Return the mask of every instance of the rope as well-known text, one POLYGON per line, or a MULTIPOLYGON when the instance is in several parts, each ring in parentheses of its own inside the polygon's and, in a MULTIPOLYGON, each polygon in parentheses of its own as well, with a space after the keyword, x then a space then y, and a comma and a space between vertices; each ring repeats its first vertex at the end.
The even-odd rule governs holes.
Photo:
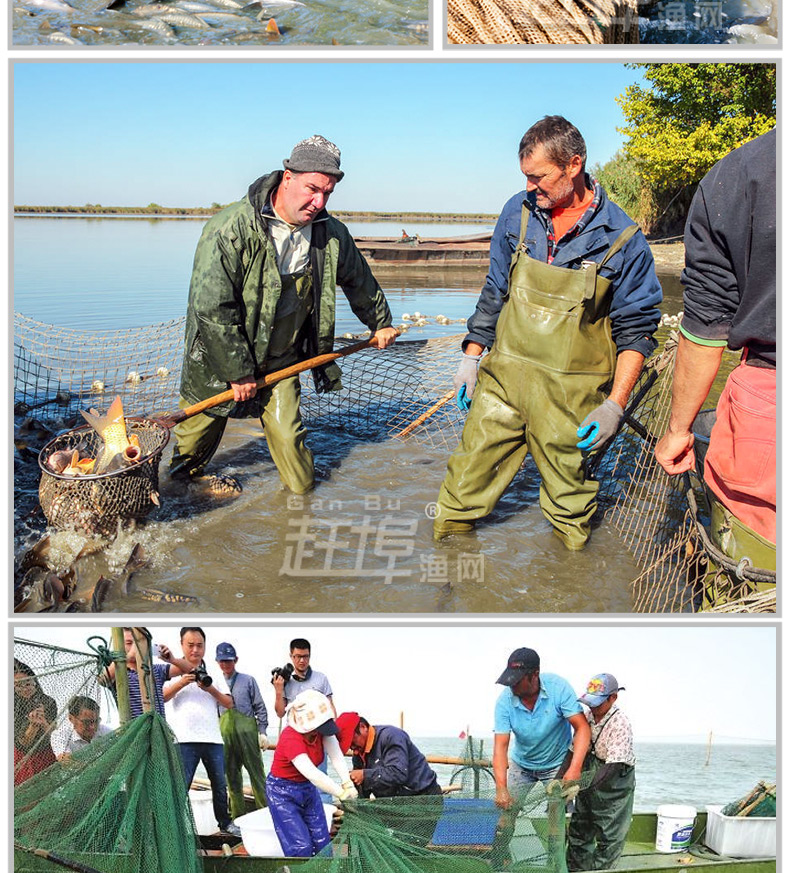
POLYGON ((696 530, 703 548, 708 555, 720 566, 726 571, 736 576, 739 580, 759 583, 776 584, 776 572, 767 569, 753 568, 748 558, 735 561, 718 549, 711 541, 704 525, 699 521, 697 500, 689 473, 683 474, 687 497, 692 513, 696 530))

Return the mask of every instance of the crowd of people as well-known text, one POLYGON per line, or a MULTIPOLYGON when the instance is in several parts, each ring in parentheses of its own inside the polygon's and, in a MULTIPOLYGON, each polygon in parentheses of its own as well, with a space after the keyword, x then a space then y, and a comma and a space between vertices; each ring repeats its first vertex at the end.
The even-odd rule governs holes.
MULTIPOLYGON (((141 629, 123 629, 131 718, 142 716, 147 698, 151 708, 166 718, 179 746, 187 788, 202 761, 210 781, 214 813, 220 833, 239 836, 234 820, 249 810, 247 804, 268 808, 285 856, 308 857, 317 854, 331 841, 322 795, 338 805, 361 798, 422 797, 419 825, 409 830, 410 842, 428 844, 443 810, 443 790, 432 767, 406 731, 393 725, 374 724, 356 710, 337 713, 329 678, 311 667, 311 644, 302 637, 290 641, 288 665, 271 670, 276 714, 285 721, 276 743, 269 774, 264 773, 262 750, 267 748, 268 710, 255 677, 237 671, 238 655, 232 642, 222 641, 214 649, 218 672, 206 666, 206 634, 200 626, 180 629, 181 658, 162 642, 150 646, 156 658, 143 694, 139 678, 141 629), (247 771, 253 799, 244 798, 243 770, 247 771), (334 776, 327 774, 327 760, 333 764, 334 776)), ((594 676, 580 696, 562 676, 541 672, 539 655, 531 648, 516 649, 496 683, 505 686, 495 705, 493 768, 496 806, 512 818, 536 782, 558 789, 573 809, 568 830, 568 864, 570 871, 611 867, 622 852, 633 806, 635 757, 630 723, 616 702, 623 687, 608 672, 594 676)), ((14 751, 15 785, 76 753, 111 731, 101 723, 99 702, 83 694, 70 698, 60 726, 55 699, 44 693, 34 670, 16 658, 14 664, 14 751)), ((116 664, 101 667, 99 682, 115 690, 116 664)), ((400 818, 395 830, 408 829, 400 818)))

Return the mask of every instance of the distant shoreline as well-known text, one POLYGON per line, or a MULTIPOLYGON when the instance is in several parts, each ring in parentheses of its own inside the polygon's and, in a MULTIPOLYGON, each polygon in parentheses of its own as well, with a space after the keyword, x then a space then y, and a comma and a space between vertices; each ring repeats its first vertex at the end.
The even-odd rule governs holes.
MULTIPOLYGON (((174 218, 207 219, 226 207, 216 204, 209 207, 164 207, 156 205, 145 207, 136 207, 70 206, 64 207, 20 205, 14 207, 14 216, 21 217, 114 217, 139 218, 174 218)), ((333 210, 332 215, 343 221, 446 223, 493 223, 499 217, 495 214, 466 214, 452 213, 357 211, 333 210)))

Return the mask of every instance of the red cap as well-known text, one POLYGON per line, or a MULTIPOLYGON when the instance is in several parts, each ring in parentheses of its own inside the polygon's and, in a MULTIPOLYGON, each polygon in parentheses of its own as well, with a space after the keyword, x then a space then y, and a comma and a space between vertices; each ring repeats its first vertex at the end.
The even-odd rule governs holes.
POLYGON ((338 740, 341 750, 344 754, 348 752, 351 746, 354 734, 360 721, 360 715, 356 712, 345 712, 337 716, 335 721, 339 729, 338 740))

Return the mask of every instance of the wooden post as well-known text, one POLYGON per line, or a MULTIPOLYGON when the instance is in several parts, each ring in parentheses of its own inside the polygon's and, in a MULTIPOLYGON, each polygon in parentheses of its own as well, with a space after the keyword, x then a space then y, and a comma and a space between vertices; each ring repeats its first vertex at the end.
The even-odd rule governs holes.
POLYGON ((712 739, 713 734, 710 730, 708 738, 707 753, 706 760, 704 766, 708 766, 710 762, 711 755, 712 739))
POLYGON ((132 633, 135 644, 137 672, 143 712, 150 712, 154 707, 154 697, 153 680, 151 668, 150 646, 147 633, 142 628, 134 627, 132 633))
POLYGON ((116 699, 119 711, 120 724, 124 725, 131 720, 128 679, 123 628, 114 626, 111 630, 111 639, 113 652, 119 652, 123 655, 123 659, 114 661, 115 671, 116 699))

